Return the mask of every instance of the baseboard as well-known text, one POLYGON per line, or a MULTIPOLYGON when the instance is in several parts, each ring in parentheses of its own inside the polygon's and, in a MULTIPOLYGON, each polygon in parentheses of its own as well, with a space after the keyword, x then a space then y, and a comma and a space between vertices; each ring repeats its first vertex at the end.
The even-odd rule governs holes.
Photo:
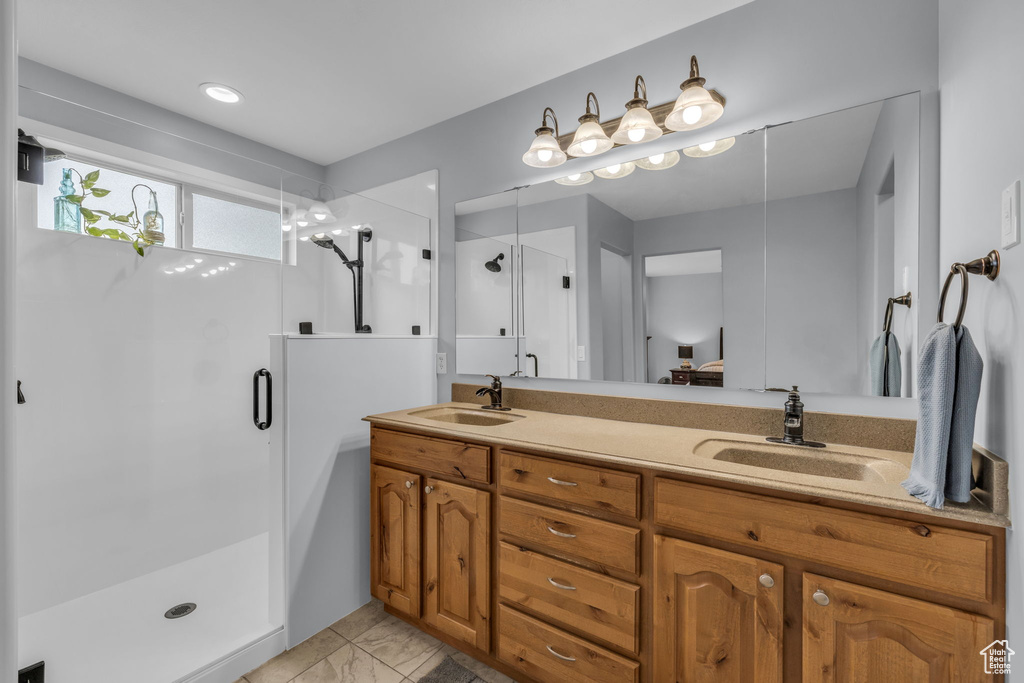
POLYGON ((246 673, 258 667, 286 649, 285 629, 281 627, 207 666, 203 669, 177 681, 174 683, 234 683, 246 673))

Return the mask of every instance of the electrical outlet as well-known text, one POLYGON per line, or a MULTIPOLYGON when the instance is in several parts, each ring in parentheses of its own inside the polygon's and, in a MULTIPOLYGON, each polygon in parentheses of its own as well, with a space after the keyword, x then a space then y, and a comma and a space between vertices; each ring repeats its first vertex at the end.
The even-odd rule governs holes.
POLYGON ((436 374, 447 374, 447 353, 436 353, 436 374))
POLYGON ((586 361, 586 347, 580 344, 577 348, 576 356, 576 360, 581 362, 586 361))
POLYGON ((1020 210, 1021 188, 1021 182, 1017 180, 1002 192, 1001 231, 1001 248, 1008 249, 1019 244, 1021 236, 1020 210))
POLYGON ((39 662, 23 669, 18 672, 18 683, 44 683, 44 662, 39 662))

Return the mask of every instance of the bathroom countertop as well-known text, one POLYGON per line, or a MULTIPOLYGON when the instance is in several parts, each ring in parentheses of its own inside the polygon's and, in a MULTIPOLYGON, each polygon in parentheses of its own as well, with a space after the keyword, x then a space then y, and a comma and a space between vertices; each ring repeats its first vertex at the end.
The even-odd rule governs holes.
POLYGON ((480 426, 440 421, 412 414, 432 408, 455 408, 490 414, 477 404, 452 402, 368 416, 365 420, 382 427, 403 428, 434 435, 587 458, 608 463, 656 468, 710 479, 789 492, 998 527, 1009 527, 1006 462, 984 451, 974 454, 986 461, 987 490, 977 491, 971 502, 963 504, 947 502, 942 510, 934 510, 908 494, 899 483, 905 468, 909 468, 912 457, 910 452, 833 444, 821 450, 795 446, 778 446, 778 452, 820 458, 827 463, 845 460, 875 461, 887 475, 876 482, 806 474, 714 459, 708 452, 719 447, 766 446, 764 438, 745 434, 558 414, 516 408, 498 415, 519 415, 521 419, 495 426, 480 426))

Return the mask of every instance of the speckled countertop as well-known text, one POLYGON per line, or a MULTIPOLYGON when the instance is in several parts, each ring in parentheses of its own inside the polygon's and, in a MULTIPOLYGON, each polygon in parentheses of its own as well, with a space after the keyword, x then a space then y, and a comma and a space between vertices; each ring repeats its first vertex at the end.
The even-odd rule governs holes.
POLYGON ((706 478, 851 502, 998 527, 1010 527, 1006 501, 1007 463, 984 451, 975 455, 985 461, 985 480, 970 504, 947 503, 943 510, 933 510, 911 496, 899 485, 911 465, 911 452, 832 444, 823 449, 766 444, 762 437, 738 433, 649 424, 518 409, 504 413, 511 421, 500 425, 484 426, 442 421, 426 416, 430 409, 453 409, 488 415, 494 414, 470 403, 446 403, 369 416, 366 420, 378 426, 410 429, 435 435, 588 458, 609 463, 655 468, 706 478), (740 463, 751 450, 765 454, 763 462, 772 464, 757 466, 740 463), (836 477, 828 474, 858 472, 866 468, 868 480, 836 477), (804 471, 787 471, 787 467, 804 471))

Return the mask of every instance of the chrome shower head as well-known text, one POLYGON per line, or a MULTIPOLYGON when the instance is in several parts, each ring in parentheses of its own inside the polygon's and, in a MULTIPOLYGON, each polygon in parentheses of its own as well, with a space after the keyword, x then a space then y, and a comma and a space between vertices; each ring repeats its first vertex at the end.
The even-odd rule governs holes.
POLYGON ((485 263, 485 267, 488 271, 498 273, 496 272, 501 272, 502 268, 499 262, 505 258, 504 253, 499 253, 494 259, 485 263))

